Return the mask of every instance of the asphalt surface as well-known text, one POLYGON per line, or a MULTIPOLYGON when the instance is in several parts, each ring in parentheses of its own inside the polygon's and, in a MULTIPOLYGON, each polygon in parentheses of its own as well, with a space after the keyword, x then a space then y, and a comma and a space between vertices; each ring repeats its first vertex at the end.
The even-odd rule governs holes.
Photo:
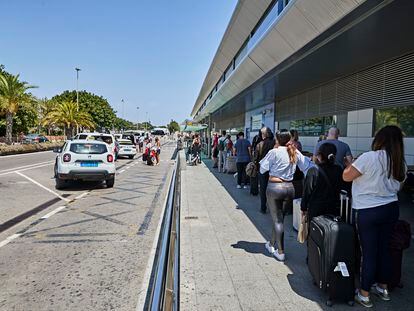
POLYGON ((110 189, 99 183, 71 183, 66 189, 59 191, 54 188, 53 169, 55 154, 48 152, 0 158, 0 310, 135 310, 148 268, 149 258, 153 251, 155 233, 158 226, 173 166, 172 155, 176 144, 170 142, 163 146, 160 166, 149 167, 139 158, 132 160, 120 158, 117 162, 117 174, 114 188, 110 189))

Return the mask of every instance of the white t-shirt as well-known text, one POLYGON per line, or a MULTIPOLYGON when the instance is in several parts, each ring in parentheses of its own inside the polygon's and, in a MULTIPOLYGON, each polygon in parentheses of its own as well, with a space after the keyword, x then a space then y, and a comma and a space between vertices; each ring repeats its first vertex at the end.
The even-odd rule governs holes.
POLYGON ((289 155, 287 151, 287 147, 280 146, 269 151, 265 157, 260 161, 260 172, 263 174, 268 171, 270 176, 278 177, 285 181, 292 181, 297 166, 306 175, 309 168, 313 166, 313 164, 310 159, 304 156, 296 149, 297 162, 293 164, 290 161, 289 155))
POLYGON ((398 200, 397 193, 400 188, 400 182, 394 179, 392 176, 388 179, 388 168, 386 151, 382 150, 365 152, 352 164, 362 175, 353 181, 352 190, 352 205, 353 209, 363 209, 375 207, 387 204, 398 200))

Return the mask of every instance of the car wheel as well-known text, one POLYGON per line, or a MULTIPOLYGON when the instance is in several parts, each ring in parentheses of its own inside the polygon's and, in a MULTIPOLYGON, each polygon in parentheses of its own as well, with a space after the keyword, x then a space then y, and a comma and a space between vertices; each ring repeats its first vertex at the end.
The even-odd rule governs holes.
POLYGON ((112 188, 114 185, 115 181, 115 177, 112 177, 114 178, 108 179, 106 180, 106 184, 107 188, 112 188))
POLYGON ((135 156, 131 155, 130 154, 129 159, 133 159, 134 157, 135 156))
POLYGON ((55 188, 59 190, 64 188, 65 182, 65 181, 57 177, 55 177, 55 188))

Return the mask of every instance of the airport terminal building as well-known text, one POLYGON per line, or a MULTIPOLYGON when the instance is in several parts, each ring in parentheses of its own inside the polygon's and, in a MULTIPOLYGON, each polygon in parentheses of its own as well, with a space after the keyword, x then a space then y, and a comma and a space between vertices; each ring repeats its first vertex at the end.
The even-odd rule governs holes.
POLYGON ((385 124, 398 124, 406 134, 406 163, 414 166, 414 1, 410 0, 239 0, 206 76, 192 111, 193 120, 210 125, 206 135, 210 136, 212 131, 229 130, 244 131, 250 140, 264 124, 274 130, 285 128, 298 130, 304 150, 312 152, 319 136, 334 124, 341 130, 341 139, 349 144, 355 156, 370 149, 373 134, 385 124))

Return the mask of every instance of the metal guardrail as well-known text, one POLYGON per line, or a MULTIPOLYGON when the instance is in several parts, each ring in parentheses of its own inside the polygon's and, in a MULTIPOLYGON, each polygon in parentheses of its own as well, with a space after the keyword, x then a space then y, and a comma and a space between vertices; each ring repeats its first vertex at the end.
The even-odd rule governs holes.
POLYGON ((154 282, 152 287, 148 310, 154 311, 165 310, 179 310, 179 272, 180 236, 179 232, 180 220, 180 192, 178 188, 180 184, 180 157, 178 153, 169 189, 167 201, 164 214, 162 228, 160 232, 158 255, 155 264, 154 282))

